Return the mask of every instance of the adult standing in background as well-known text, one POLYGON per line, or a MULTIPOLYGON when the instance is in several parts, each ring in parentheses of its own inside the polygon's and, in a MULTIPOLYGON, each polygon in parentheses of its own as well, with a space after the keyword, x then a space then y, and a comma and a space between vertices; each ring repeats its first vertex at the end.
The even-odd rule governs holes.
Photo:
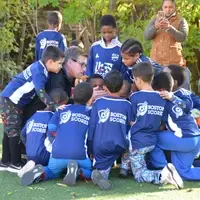
MULTIPOLYGON (((182 53, 182 47, 181 43, 187 39, 189 29, 187 22, 184 18, 177 14, 176 9, 176 4, 175 0, 162 0, 162 11, 158 12, 157 16, 150 21, 144 33, 144 38, 147 40, 152 40, 152 48, 150 54, 151 59, 156 62, 164 66, 171 64, 176 64, 184 67, 186 63, 182 53)), ((190 72, 186 67, 186 80, 182 87, 187 88, 185 89, 190 89, 190 72)))

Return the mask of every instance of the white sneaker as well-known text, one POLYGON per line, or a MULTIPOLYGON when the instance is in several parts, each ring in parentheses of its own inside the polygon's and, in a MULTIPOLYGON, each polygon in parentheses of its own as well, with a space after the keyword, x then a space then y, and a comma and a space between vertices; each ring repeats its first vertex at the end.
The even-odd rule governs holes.
POLYGON ((173 164, 169 163, 163 168, 163 170, 161 172, 161 178, 160 182, 163 184, 167 184, 168 183, 173 185, 178 189, 182 189, 184 186, 182 178, 180 177, 173 164))
POLYGON ((19 170, 17 174, 19 178, 20 176, 20 179, 23 175, 24 174, 29 171, 33 169, 35 166, 35 162, 31 160, 29 161, 28 161, 24 167, 20 170, 19 170))

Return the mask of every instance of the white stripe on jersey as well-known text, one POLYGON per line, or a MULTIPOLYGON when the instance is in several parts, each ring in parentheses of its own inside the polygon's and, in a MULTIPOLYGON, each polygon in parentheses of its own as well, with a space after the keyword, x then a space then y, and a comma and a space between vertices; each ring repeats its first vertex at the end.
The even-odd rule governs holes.
POLYGON ((87 133, 86 133, 84 142, 85 154, 86 158, 88 158, 87 149, 87 144, 88 134, 88 130, 87 133))
POLYGON ((34 89, 34 85, 32 80, 31 82, 27 82, 16 90, 9 98, 14 104, 18 104, 18 103, 20 99, 23 95, 28 93, 34 89))
POLYGON ((177 137, 182 138, 183 134, 182 136, 182 130, 177 126, 178 125, 174 123, 170 115, 168 115, 168 127, 169 125, 168 129, 169 127, 174 133, 177 137))

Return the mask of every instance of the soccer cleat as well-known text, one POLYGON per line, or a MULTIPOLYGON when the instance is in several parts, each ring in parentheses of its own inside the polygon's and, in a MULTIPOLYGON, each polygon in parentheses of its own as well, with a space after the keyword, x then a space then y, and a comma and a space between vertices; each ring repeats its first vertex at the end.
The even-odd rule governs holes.
POLYGON ((9 162, 5 163, 2 163, 2 161, 0 161, 0 171, 8 171, 8 168, 10 164, 9 162))
POLYGON ((24 164, 24 167, 20 170, 19 170, 17 174, 19 178, 20 176, 20 179, 23 175, 24 174, 29 171, 33 169, 35 166, 35 162, 31 160, 27 162, 25 166, 24 164))
POLYGON ((110 190, 112 189, 112 185, 111 182, 105 179, 104 178, 102 174, 97 170, 93 170, 92 173, 91 178, 94 184, 98 185, 101 190, 110 190))
POLYGON ((25 186, 28 186, 32 184, 32 183, 37 181, 38 183, 40 179, 41 181, 41 177, 44 172, 44 170, 43 166, 38 164, 39 165, 37 165, 31 170, 23 174, 21 178, 21 184, 25 186))
POLYGON ((121 168, 120 171, 119 176, 122 178, 127 178, 129 174, 129 171, 127 169, 121 168))
POLYGON ((78 165, 76 161, 73 160, 69 162, 67 166, 67 173, 64 178, 63 181, 63 183, 69 186, 71 186, 75 185, 77 176, 78 174, 78 165))
POLYGON ((166 165, 161 172, 161 178, 160 182, 163 184, 167 184, 168 183, 173 185, 178 189, 182 189, 184 186, 182 178, 180 177, 173 164, 170 163, 166 165))
POLYGON ((15 164, 14 166, 14 164, 10 164, 7 171, 8 171, 12 173, 18 173, 22 168, 23 166, 20 162, 19 164, 15 164))

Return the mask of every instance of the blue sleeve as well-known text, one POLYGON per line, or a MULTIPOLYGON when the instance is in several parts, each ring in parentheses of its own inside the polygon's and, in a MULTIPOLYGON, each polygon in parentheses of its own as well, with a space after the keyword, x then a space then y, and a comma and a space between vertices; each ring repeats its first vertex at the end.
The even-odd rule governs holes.
POLYGON ((36 37, 35 44, 35 61, 41 60, 40 59, 39 55, 40 51, 40 44, 38 40, 38 37, 36 37))
POLYGON ((52 132, 56 132, 58 124, 59 124, 59 121, 60 111, 56 111, 49 121, 48 124, 48 131, 52 132))
POLYGON ((66 39, 64 35, 61 35, 61 41, 59 43, 59 47, 64 53, 67 49, 67 46, 66 39))
POLYGON ((93 75, 94 73, 94 68, 93 63, 94 65, 93 60, 93 47, 91 47, 89 53, 89 55, 87 61, 86 75, 89 76, 93 75))
POLYGON ((130 103, 128 103, 127 110, 127 135, 130 129, 130 123, 132 120, 131 121, 132 117, 132 107, 130 103))
POLYGON ((134 83, 134 79, 132 75, 132 70, 127 68, 125 72, 124 70, 123 77, 123 79, 128 81, 130 84, 134 83))
POLYGON ((90 117, 89 125, 88 134, 88 142, 87 140, 88 150, 89 154, 93 153, 93 140, 96 129, 96 125, 98 122, 98 113, 95 106, 95 102, 94 105, 93 105, 90 117))
POLYGON ((130 99, 132 107, 131 111, 132 113, 131 121, 135 122, 137 115, 137 101, 136 101, 134 93, 130 96, 130 99))
POLYGON ((190 113, 190 112, 193 107, 193 103, 191 97, 188 95, 183 95, 180 97, 176 97, 178 96, 173 95, 171 102, 182 108, 185 113, 190 113))
POLYGON ((195 108, 199 110, 200 110, 200 97, 192 93, 191 94, 191 98, 193 102, 193 108, 195 108))

